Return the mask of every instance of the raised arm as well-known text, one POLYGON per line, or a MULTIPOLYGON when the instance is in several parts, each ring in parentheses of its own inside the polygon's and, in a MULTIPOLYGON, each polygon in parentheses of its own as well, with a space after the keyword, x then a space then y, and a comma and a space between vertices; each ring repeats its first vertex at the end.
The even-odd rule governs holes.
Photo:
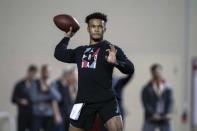
POLYGON ((68 44, 70 39, 69 37, 64 37, 57 46, 56 46, 54 55, 57 60, 68 63, 75 63, 75 50, 73 49, 67 49, 68 44))
POLYGON ((62 62, 71 63, 75 63, 75 59, 76 53, 75 49, 68 49, 67 47, 70 39, 74 34, 72 32, 72 28, 70 28, 70 31, 66 33, 65 32, 65 37, 61 40, 57 46, 56 46, 54 55, 56 59, 62 62))

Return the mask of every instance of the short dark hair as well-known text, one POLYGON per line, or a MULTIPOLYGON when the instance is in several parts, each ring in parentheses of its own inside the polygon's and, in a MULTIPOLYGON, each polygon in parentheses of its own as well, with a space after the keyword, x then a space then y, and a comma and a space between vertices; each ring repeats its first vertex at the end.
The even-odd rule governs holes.
POLYGON ((107 22, 107 15, 104 14, 100 12, 96 12, 94 13, 93 13, 89 15, 86 17, 85 22, 88 24, 91 18, 92 19, 100 19, 104 21, 105 22, 107 22))
POLYGON ((32 64, 32 66, 31 64, 28 68, 28 72, 30 72, 37 71, 37 69, 38 71, 37 66, 32 64))
POLYGON ((152 65, 150 69, 152 71, 150 72, 154 72, 157 68, 162 68, 161 64, 156 63, 152 65))

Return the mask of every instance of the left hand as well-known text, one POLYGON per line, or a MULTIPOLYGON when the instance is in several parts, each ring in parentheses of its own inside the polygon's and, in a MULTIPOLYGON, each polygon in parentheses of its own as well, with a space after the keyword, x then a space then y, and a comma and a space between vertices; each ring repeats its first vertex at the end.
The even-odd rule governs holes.
POLYGON ((117 61, 116 56, 117 50, 114 45, 110 45, 110 49, 105 50, 109 52, 109 55, 107 56, 106 57, 107 62, 113 64, 118 64, 117 61))

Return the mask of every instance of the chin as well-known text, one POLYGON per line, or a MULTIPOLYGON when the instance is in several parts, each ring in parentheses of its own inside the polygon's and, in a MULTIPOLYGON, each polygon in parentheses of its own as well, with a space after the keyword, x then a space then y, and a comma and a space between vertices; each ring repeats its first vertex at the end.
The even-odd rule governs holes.
POLYGON ((101 37, 93 37, 91 38, 95 41, 100 41, 104 39, 101 37))

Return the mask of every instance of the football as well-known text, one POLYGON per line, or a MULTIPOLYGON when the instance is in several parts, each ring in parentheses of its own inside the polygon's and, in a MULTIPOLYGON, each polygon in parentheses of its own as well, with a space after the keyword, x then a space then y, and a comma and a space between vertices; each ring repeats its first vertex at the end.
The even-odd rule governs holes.
POLYGON ((70 15, 66 14, 61 14, 54 16, 53 20, 56 26, 61 30, 65 32, 67 32, 71 29, 69 28, 72 27, 72 32, 75 33, 80 29, 80 27, 79 22, 75 19, 77 18, 75 18, 70 15))

